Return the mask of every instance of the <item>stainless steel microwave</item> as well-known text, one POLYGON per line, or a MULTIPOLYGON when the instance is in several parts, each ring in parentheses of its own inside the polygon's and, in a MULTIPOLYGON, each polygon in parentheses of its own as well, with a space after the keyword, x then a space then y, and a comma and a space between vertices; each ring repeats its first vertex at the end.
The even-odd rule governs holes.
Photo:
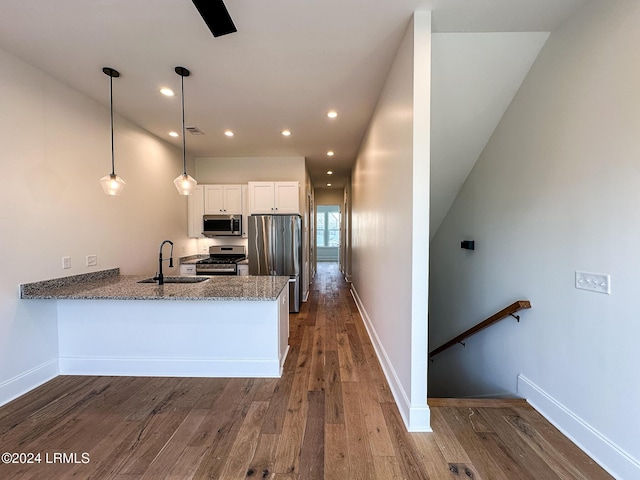
POLYGON ((240 215, 236 216, 232 215, 203 215, 203 235, 208 237, 219 236, 240 236, 242 231, 241 230, 242 218, 240 215))

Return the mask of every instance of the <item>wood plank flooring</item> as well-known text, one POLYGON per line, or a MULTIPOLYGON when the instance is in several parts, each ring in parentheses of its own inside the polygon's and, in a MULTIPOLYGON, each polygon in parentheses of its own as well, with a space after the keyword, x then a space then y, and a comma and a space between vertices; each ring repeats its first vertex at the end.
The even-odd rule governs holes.
POLYGON ((0 409, 0 452, 40 454, 40 463, 0 465, 0 479, 208 479, 335 480, 510 479, 571 479, 594 480, 612 478, 523 401, 430 400, 433 433, 410 434, 406 431, 348 288, 334 264, 320 264, 310 297, 299 314, 291 315, 290 338, 291 349, 281 379, 245 379, 82 377, 61 376, 0 409))

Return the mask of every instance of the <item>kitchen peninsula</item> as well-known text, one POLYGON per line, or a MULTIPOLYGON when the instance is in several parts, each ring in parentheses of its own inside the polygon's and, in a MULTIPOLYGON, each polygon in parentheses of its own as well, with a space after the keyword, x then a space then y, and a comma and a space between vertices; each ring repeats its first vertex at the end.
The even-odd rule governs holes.
POLYGON ((119 268, 104 271, 20 285, 20 295, 23 300, 57 302, 59 358, 59 373, 66 375, 198 376, 211 377, 279 377, 288 351, 289 310, 288 277, 268 276, 218 276, 196 283, 139 283, 147 277, 120 275, 119 268))

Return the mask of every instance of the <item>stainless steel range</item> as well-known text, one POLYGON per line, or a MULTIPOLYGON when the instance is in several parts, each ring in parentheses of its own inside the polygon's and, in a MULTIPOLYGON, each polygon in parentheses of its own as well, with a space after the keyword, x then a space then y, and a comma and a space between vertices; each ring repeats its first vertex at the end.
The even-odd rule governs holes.
POLYGON ((210 257, 200 260, 196 264, 196 275, 237 275, 237 262, 246 259, 246 251, 244 246, 210 246, 209 251, 210 257))

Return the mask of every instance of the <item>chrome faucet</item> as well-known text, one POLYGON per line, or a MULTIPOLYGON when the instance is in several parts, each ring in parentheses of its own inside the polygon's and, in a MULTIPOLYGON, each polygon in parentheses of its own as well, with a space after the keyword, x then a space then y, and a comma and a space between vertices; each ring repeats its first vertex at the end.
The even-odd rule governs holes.
POLYGON ((163 261, 168 260, 169 262, 169 267, 173 269, 173 260, 172 256, 173 252, 173 242, 169 240, 165 240, 160 244, 159 255, 159 267, 157 275, 152 279, 157 281, 159 286, 164 284, 164 276, 162 271, 162 267, 163 261), (169 259, 163 259, 162 253, 163 247, 168 242, 171 246, 170 251, 170 255, 169 259))

